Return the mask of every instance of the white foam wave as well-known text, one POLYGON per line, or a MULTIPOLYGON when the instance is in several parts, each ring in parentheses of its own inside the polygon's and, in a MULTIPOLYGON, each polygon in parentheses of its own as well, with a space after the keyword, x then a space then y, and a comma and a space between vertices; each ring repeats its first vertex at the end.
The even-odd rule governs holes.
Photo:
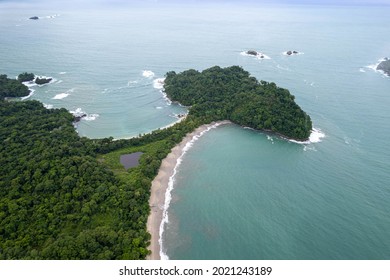
POLYGON ((47 104, 43 103, 43 106, 47 109, 53 109, 54 106, 51 104, 47 104))
POLYGON ((171 106, 172 102, 168 97, 164 90, 164 84, 165 78, 158 78, 154 80, 153 81, 153 86, 155 89, 159 89, 161 94, 162 94, 164 99, 166 100, 166 104, 171 106))
POLYGON ((59 80, 55 83, 58 84, 59 84, 63 82, 63 80, 59 80))
POLYGON ((263 53, 259 52, 258 51, 256 57, 255 55, 251 55, 249 54, 245 51, 241 52, 240 54, 244 56, 255 57, 258 59, 262 60, 265 59, 270 59, 272 58, 263 53))
POLYGON ((287 67, 284 67, 278 64, 277 65, 276 67, 279 69, 286 71, 291 71, 291 69, 287 67))
POLYGON ((127 86, 131 86, 132 84, 136 84, 139 82, 135 80, 136 81, 128 81, 127 86))
POLYGON ((79 117, 87 121, 91 121, 96 120, 99 116, 99 114, 88 114, 80 108, 76 108, 78 109, 70 111, 69 112, 76 117, 79 117))
POLYGON ((360 68, 359 71, 363 73, 367 72, 362 68, 360 68))
POLYGON ((63 75, 67 73, 68 72, 59 72, 60 75, 63 75))
MULTIPOLYGON (((183 118, 179 118, 174 122, 163 127, 160 127, 161 130, 171 127, 178 123, 179 123, 185 119, 187 117, 181 117, 183 118)), ((173 115, 172 117, 174 117, 173 115)))
POLYGON ((274 140, 273 137, 272 137, 268 135, 267 136, 267 140, 271 141, 272 144, 274 144, 274 140))
POLYGON ((153 81, 153 87, 157 89, 163 89, 164 85, 165 78, 158 78, 154 80, 153 81))
POLYGON ((315 83, 316 82, 310 82, 306 80, 304 80, 304 82, 305 84, 310 86, 313 87, 314 87, 315 83))
POLYGON ((155 76, 155 73, 150 70, 143 70, 142 72, 142 76, 147 78, 151 78, 155 76))
MULTIPOLYGON (((35 75, 34 78, 34 80, 21 83, 28 87, 33 87, 37 86, 40 87, 57 82, 60 83, 58 80, 52 77, 46 76, 41 76, 35 75), (49 83, 44 84, 40 85, 36 84, 35 81, 37 78, 44 79, 51 79, 49 83)), ((62 82, 61 79, 60 81, 62 82)))
POLYGON ((74 110, 68 111, 76 117, 80 117, 84 115, 85 113, 81 108, 77 108, 77 109, 73 111, 74 110))
POLYGON ((163 217, 160 225, 159 232, 159 240, 158 240, 160 247, 160 256, 161 260, 169 260, 169 256, 164 252, 163 247, 163 241, 162 239, 164 231, 164 225, 169 223, 168 210, 172 197, 171 193, 174 188, 175 177, 177 173, 179 167, 183 160, 184 156, 197 140, 210 130, 215 128, 221 125, 223 123, 216 123, 216 124, 208 126, 205 130, 193 136, 191 140, 187 142, 182 151, 181 155, 177 158, 175 166, 173 170, 173 174, 169 178, 168 186, 165 195, 165 201, 162 215, 163 217))
POLYGON ((164 96, 162 97, 166 100, 166 104, 168 105, 171 105, 172 103, 172 102, 168 97, 165 91, 161 90, 160 89, 160 93, 164 96))
POLYGON ((33 89, 29 89, 30 91, 29 95, 22 97, 21 96, 21 100, 24 100, 30 98, 35 92, 35 90, 33 89))
POLYGON ((315 143, 322 142, 322 138, 326 137, 325 136, 325 134, 319 129, 313 128, 309 138, 310 143, 315 143))
POLYGON ((55 15, 50 15, 43 17, 39 17, 39 19, 53 19, 60 16, 60 14, 53 14, 55 15))
POLYGON ((36 86, 38 85, 33 81, 26 81, 28 82, 23 82, 21 83, 29 88, 36 86))
POLYGON ((289 141, 294 143, 301 144, 309 144, 322 142, 322 138, 326 137, 325 133, 323 133, 320 129, 316 128, 313 128, 310 135, 308 140, 306 141, 300 141, 289 139, 289 141))
POLYGON ((160 106, 157 106, 156 109, 160 109, 159 110, 164 108, 160 106))
POLYGON ((69 96, 71 94, 67 93, 62 93, 55 95, 52 99, 60 100, 65 98, 69 96))
POLYGON ((384 71, 380 70, 377 69, 377 68, 381 62, 385 61, 389 58, 384 57, 386 58, 383 58, 379 59, 377 63, 375 64, 366 66, 366 68, 373 70, 376 72, 384 75, 387 76, 387 75, 384 71))
POLYGON ((99 116, 99 114, 87 114, 87 116, 83 118, 87 121, 91 121, 96 120, 99 116))
POLYGON ((315 147, 313 146, 305 145, 303 150, 306 152, 307 151, 317 151, 315 147))

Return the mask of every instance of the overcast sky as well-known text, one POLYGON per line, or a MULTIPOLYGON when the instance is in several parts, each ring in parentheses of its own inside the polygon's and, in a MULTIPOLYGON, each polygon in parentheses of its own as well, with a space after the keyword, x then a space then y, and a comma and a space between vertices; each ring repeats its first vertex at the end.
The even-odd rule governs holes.
POLYGON ((116 6, 121 5, 144 4, 153 3, 166 4, 177 3, 181 5, 188 3, 194 4, 199 3, 238 3, 243 4, 247 3, 256 4, 288 4, 292 5, 297 4, 320 5, 368 5, 366 6, 383 5, 390 6, 390 0, 0 0, 0 3, 17 4, 23 4, 31 3, 40 4, 45 3, 50 6, 53 6, 57 4, 66 4, 67 7, 72 3, 76 3, 76 6, 93 5, 109 5, 116 6))

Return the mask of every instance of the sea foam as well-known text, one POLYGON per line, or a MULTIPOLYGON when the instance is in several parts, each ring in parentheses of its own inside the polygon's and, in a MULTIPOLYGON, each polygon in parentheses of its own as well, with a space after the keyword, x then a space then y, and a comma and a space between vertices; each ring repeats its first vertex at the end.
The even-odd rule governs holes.
POLYGON ((69 96, 71 94, 67 93, 61 93, 56 95, 51 99, 55 99, 60 100, 65 98, 69 96))
POLYGON ((138 81, 134 80, 132 81, 128 81, 127 86, 130 87, 130 86, 138 83, 138 81))
POLYGON ((150 70, 143 70, 142 72, 142 76, 147 78, 151 78, 155 76, 155 73, 150 70))
POLYGON ((80 108, 77 108, 77 109, 69 111, 70 113, 76 117, 83 117, 81 118, 87 121, 92 121, 99 117, 99 114, 88 114, 80 108))
POLYGON ((87 114, 87 116, 83 118, 87 121, 92 121, 96 120, 99 116, 99 114, 87 114))
POLYGON ((55 95, 52 99, 56 99, 58 100, 63 99, 70 95, 70 93, 73 93, 75 89, 73 88, 66 91, 66 92, 55 95))
POLYGON ((326 136, 321 130, 317 128, 313 128, 310 135, 308 140, 306 141, 300 141, 289 139, 288 141, 299 144, 309 144, 322 142, 322 138, 323 138, 326 136))
POLYGON ((366 66, 366 68, 373 70, 376 72, 388 77, 388 75, 382 70, 378 70, 377 68, 381 62, 385 61, 388 59, 386 58, 382 58, 375 64, 374 64, 366 66))
POLYGON ((168 97, 165 91, 164 90, 164 84, 165 78, 158 78, 153 81, 153 87, 156 89, 160 90, 160 92, 165 100, 167 105, 171 105, 172 103, 172 102, 168 97))
POLYGON ((24 100, 30 98, 35 92, 35 90, 33 89, 29 89, 30 91, 29 95, 22 97, 21 96, 21 100, 24 100))
POLYGON ((163 89, 164 85, 165 78, 158 78, 154 80, 153 83, 153 87, 157 89, 163 89))
POLYGON ((169 256, 164 252, 163 247, 163 241, 164 225, 169 223, 168 210, 172 197, 171 193, 174 188, 175 177, 177 173, 178 169, 182 162, 185 155, 191 148, 197 140, 210 130, 216 128, 223 123, 215 123, 217 124, 210 125, 204 130, 197 134, 193 136, 191 140, 187 142, 182 150, 182 152, 178 158, 177 158, 175 166, 173 170, 173 174, 169 178, 168 186, 166 190, 164 207, 163 208, 162 219, 159 230, 159 240, 158 240, 160 247, 160 256, 161 260, 169 260, 169 256))
POLYGON ((43 106, 47 109, 52 109, 55 107, 51 104, 47 104, 43 103, 43 106))

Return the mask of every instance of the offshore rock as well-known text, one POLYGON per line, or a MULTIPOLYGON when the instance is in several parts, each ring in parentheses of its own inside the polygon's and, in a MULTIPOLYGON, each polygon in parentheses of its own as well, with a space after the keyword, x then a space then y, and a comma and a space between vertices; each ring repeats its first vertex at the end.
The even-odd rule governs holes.
POLYGON ((386 57, 383 61, 379 63, 376 69, 376 70, 380 70, 384 72, 387 76, 390 76, 390 59, 386 57))

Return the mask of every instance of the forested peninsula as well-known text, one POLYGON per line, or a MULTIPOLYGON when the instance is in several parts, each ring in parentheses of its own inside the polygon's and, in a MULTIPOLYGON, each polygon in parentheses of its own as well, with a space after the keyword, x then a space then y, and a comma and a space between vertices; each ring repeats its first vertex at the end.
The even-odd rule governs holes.
POLYGON ((145 228, 150 209, 149 202, 151 182, 158 172, 161 162, 175 146, 189 133, 201 125, 215 121, 228 119, 237 124, 280 134, 290 138, 304 140, 308 138, 311 128, 311 119, 294 101, 294 97, 286 90, 264 81, 259 82, 240 67, 235 66, 226 68, 214 67, 201 72, 190 70, 177 74, 172 71, 166 74, 165 91, 170 99, 189 107, 189 112, 185 119, 171 127, 157 130, 133 139, 113 141, 112 137, 103 139, 89 139, 78 135, 73 127, 74 117, 66 109, 46 109, 39 101, 8 101, 5 97, 18 97, 28 95, 20 81, 9 79, 3 74, 0 78, 0 259, 143 259, 150 253, 147 248, 150 242, 150 235, 145 228), (139 165, 126 171, 119 159, 121 155, 142 151, 139 165))
POLYGON ((220 120, 229 120, 239 125, 261 130, 270 131, 291 139, 300 140, 307 140, 310 135, 312 127, 311 119, 294 101, 295 97, 286 89, 277 87, 275 83, 270 83, 263 81, 259 82, 246 71, 237 66, 222 68, 216 66, 200 72, 193 70, 188 70, 178 74, 174 72, 168 72, 165 81, 165 91, 167 95, 172 101, 176 101, 183 105, 190 106, 189 114, 202 119, 204 123, 220 120))

